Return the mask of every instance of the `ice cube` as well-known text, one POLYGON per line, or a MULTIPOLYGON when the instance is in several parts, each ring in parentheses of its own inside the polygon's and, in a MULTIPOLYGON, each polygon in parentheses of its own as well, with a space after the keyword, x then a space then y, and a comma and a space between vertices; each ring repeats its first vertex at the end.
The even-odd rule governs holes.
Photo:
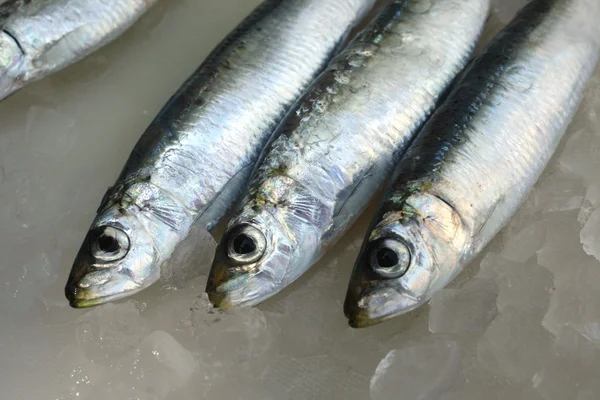
POLYGON ((185 283, 185 287, 181 289, 176 289, 171 286, 155 286, 138 295, 136 299, 143 300, 143 306, 144 304, 143 317, 148 324, 151 330, 164 330, 171 334, 184 345, 188 345, 192 339, 192 308, 196 301, 199 293, 203 292, 205 288, 207 279, 205 275, 190 280, 185 283))
POLYGON ((492 280, 476 278, 470 281, 461 288, 457 289, 443 289, 436 293, 431 300, 429 316, 429 330, 434 333, 464 333, 482 329, 494 318, 497 312, 496 307, 496 299, 498 292, 496 284, 492 280))
POLYGON ((598 342, 589 339, 571 327, 564 327, 555 338, 554 351, 557 356, 578 358, 576 359, 583 364, 589 365, 594 363, 599 354, 600 346, 598 346, 598 342))
POLYGON ((186 282, 201 275, 207 275, 215 253, 216 243, 212 235, 200 224, 196 224, 192 228, 184 240, 179 243, 174 251, 169 258, 161 266, 161 279, 164 284, 177 288, 183 288, 186 282))
POLYGON ((347 321, 343 314, 341 302, 329 296, 322 290, 317 290, 313 287, 295 285, 292 292, 282 293, 279 297, 264 307, 268 310, 273 310, 270 315, 281 329, 278 340, 286 349, 286 353, 298 357, 316 355, 320 355, 329 350, 338 336, 347 329, 347 321))
MULTIPOLYGON (((314 288, 314 290, 325 291, 329 290, 336 285, 341 284, 342 278, 342 269, 344 264, 340 265, 339 260, 341 257, 332 255, 327 257, 316 265, 314 271, 314 275, 309 276, 305 284, 310 287, 314 288)), ((347 284, 347 280, 342 283, 347 284)), ((304 286, 304 282, 301 281, 304 286)))
POLYGON ((524 310, 535 309, 545 312, 549 302, 550 294, 553 289, 553 276, 547 269, 534 263, 520 263, 509 261, 499 256, 492 253, 488 253, 481 265, 481 273, 488 277, 493 276, 498 285, 498 295, 497 302, 498 310, 501 311, 511 306, 524 310))
POLYGON ((160 398, 165 398, 172 389, 184 386, 192 375, 197 370, 198 366, 192 354, 186 349, 170 335, 163 331, 155 331, 144 339, 136 351, 136 358, 134 365, 139 366, 139 376, 137 385, 147 392, 155 395, 160 398))
POLYGON ((533 380, 537 392, 541 394, 544 400, 556 400, 573 399, 592 400, 597 399, 600 392, 600 384, 597 379, 597 372, 600 365, 594 365, 593 369, 580 363, 577 359, 573 359, 561 357, 557 357, 551 361, 544 364, 533 380))
POLYGON ((554 351, 548 358, 540 370, 534 377, 532 381, 534 387, 541 394, 545 400, 558 400, 574 398, 581 399, 596 399, 600 390, 600 383, 597 378, 597 372, 600 368, 600 351, 597 345, 591 342, 570 328, 565 328, 558 336, 554 347, 554 351))
MULTIPOLYGON (((283 397, 277 397, 277 393, 272 393, 270 389, 266 387, 262 384, 261 380, 253 376, 241 375, 239 376, 228 376, 225 381, 213 381, 209 383, 209 387, 204 395, 204 399, 242 400, 278 400, 283 397), (235 384, 231 384, 230 380, 234 380, 235 384)), ((190 392, 189 399, 198 399, 198 392, 194 393, 190 392)), ((182 397, 173 397, 173 400, 180 400, 182 397)))
MULTIPOLYGON (((97 68, 87 62, 30 86, 0 104, 0 224, 3 229, 0 304, 0 346, 2 399, 171 400, 229 399, 236 400, 317 400, 414 399, 422 395, 439 400, 585 400, 598 398, 600 322, 596 269, 600 263, 585 253, 580 233, 594 211, 600 208, 598 80, 592 85, 568 135, 564 153, 556 157, 520 211, 488 248, 498 253, 485 256, 477 273, 478 259, 447 288, 465 296, 474 282, 495 281, 498 294, 496 302, 500 315, 478 328, 450 334, 429 332, 429 320, 444 321, 445 302, 432 303, 409 314, 364 330, 348 329, 341 310, 349 274, 375 206, 371 207, 323 260, 288 289, 259 307, 262 315, 247 310, 228 314, 191 311, 190 306, 203 290, 209 262, 199 257, 214 252, 195 249, 201 241, 182 247, 173 255, 171 269, 166 268, 162 283, 135 295, 136 303, 115 303, 116 309, 71 310, 65 301, 63 288, 69 269, 106 187, 112 184, 136 140, 169 95, 229 29, 260 1, 210 2, 210 13, 194 12, 207 7, 207 1, 186 0, 162 5, 113 46, 108 46, 97 60, 105 60, 100 81, 97 68), (371 394, 369 381, 381 360, 393 350, 390 366, 376 380, 371 394), (425 350, 439 341, 455 341, 461 349, 456 357, 446 350, 425 350), (189 57, 173 67, 165 53, 189 57), (162 76, 157 85, 146 85, 147 76, 162 76), (462 379, 445 379, 445 371, 462 375, 462 379), (552 283, 552 272, 557 286, 553 293, 546 292, 552 283), (139 75, 139 65, 155 68, 139 75), (588 185, 581 208, 582 182, 588 185), (113 96, 117 85, 122 96, 113 96)), ((491 16, 485 29, 487 39, 526 0, 493 0, 500 12, 491 16)), ((595 251, 593 222, 584 229, 586 248, 595 251)), ((452 308, 449 315, 470 316, 470 308, 452 308)), ((493 307, 482 290, 483 301, 482 310, 493 307)))
MULTIPOLYGON (((37 297, 41 297, 42 292, 48 287, 54 283, 57 277, 46 251, 30 251, 25 255, 16 257, 20 260, 9 261, 12 257, 8 258, 9 268, 4 272, 4 282, 2 290, 0 293, 0 309, 4 309, 12 313, 26 312, 34 303, 37 297)), ((20 245, 13 248, 19 249, 20 245)))
MULTIPOLYGON (((218 393, 218 388, 226 387, 233 388, 228 393, 235 393, 235 389, 239 387, 244 387, 243 377, 231 375, 227 377, 232 379, 231 381, 215 380, 206 380, 205 375, 199 366, 190 377, 185 385, 180 387, 174 388, 171 390, 165 400, 207 400, 213 397, 207 397, 207 392, 214 388, 215 392, 213 393, 218 393), (232 380, 236 382, 236 384, 230 384, 232 380)), ((228 397, 224 397, 224 399, 228 399, 228 397)))
POLYGON ((195 354, 199 362, 206 379, 219 379, 229 373, 234 373, 251 370, 255 373, 259 373, 268 364, 268 354, 275 350, 274 346, 273 331, 262 312, 255 308, 235 308, 225 311, 213 309, 205 296, 198 300, 193 307, 192 322, 196 338, 195 354))
POLYGON ((511 235, 504 245, 501 254, 501 256, 507 260, 519 262, 525 262, 535 255, 537 250, 543 246, 546 235, 546 221, 542 220, 528 225, 523 229, 518 232, 511 232, 511 235))
POLYGON ((369 382, 367 377, 357 373, 343 364, 326 355, 303 357, 298 358, 287 356, 280 357, 269 366, 263 373, 261 378, 269 392, 279 399, 283 398, 292 400, 321 399, 341 400, 350 399, 363 399, 368 398, 369 382))
POLYGON ((74 142, 71 131, 75 125, 75 120, 69 115, 50 108, 34 105, 29 109, 25 136, 24 140, 28 143, 28 150, 38 158, 40 156, 48 157, 52 160, 63 159, 73 146, 74 142), (48 132, 54 132, 54 135, 48 135, 48 132))
POLYGON ((499 371, 513 381, 518 382, 529 382, 544 363, 547 355, 552 349, 551 335, 542 326, 537 312, 520 310, 513 307, 509 307, 499 314, 497 318, 492 322, 479 342, 477 349, 477 359, 488 369, 499 371))
POLYGON ((580 235, 580 239, 583 246, 584 251, 588 254, 595 257, 596 259, 600 260, 600 209, 596 209, 590 216, 585 225, 581 231, 580 235))
POLYGON ((162 398, 152 395, 136 388, 134 384, 123 382, 106 382, 97 388, 86 400, 104 400, 108 399, 139 400, 162 400, 162 398))
MULTIPOLYGON (((511 383, 504 385, 490 386, 478 385, 475 383, 469 384, 458 390, 452 392, 442 397, 440 400, 482 400, 482 393, 485 393, 485 400, 547 400, 528 385, 511 383)), ((492 377, 483 377, 480 379, 492 379, 492 377)))
POLYGON ((505 263, 509 261, 505 259, 498 254, 490 251, 485 254, 480 263, 480 268, 477 277, 484 279, 490 279, 494 280, 497 279, 499 266, 503 265, 505 263))
POLYGON ((441 394, 450 390, 457 382, 460 375, 460 349, 456 342, 442 338, 438 338, 429 343, 420 343, 402 348, 391 350, 379 364, 370 382, 370 392, 372 400, 387 400, 399 397, 416 400, 435 399, 439 398, 441 394))
POLYGON ((527 200, 524 206, 534 213, 541 211, 546 212, 559 212, 576 210, 580 208, 584 200, 585 188, 581 179, 577 176, 560 168, 558 168, 548 173, 544 174, 540 180, 536 185, 535 189, 527 200))
POLYGON ((578 217, 578 221, 583 225, 585 225, 594 210, 600 206, 600 187, 593 185, 588 187, 578 217))
POLYGON ((577 220, 577 215, 573 212, 557 214, 554 218, 548 219, 547 233, 545 242, 541 249, 537 251, 538 264, 543 266, 551 271, 555 277, 559 277, 565 274, 571 274, 572 266, 577 264, 587 258, 582 248, 579 236, 581 230, 581 226, 577 220))
POLYGON ((95 389, 106 373, 106 369, 102 366, 95 363, 87 359, 75 342, 64 347, 57 356, 54 365, 54 369, 47 372, 54 375, 58 370, 58 379, 61 389, 60 399, 71 399, 84 398, 90 394, 95 389))
MULTIPOLYGON (((55 184, 43 172, 24 169, 7 171, 3 190, 13 192, 11 200, 3 205, 12 211, 12 218, 19 226, 34 232, 44 231, 53 233, 57 227, 65 224, 62 220, 69 214, 70 208, 64 205, 64 188, 55 184)), ((48 168, 48 173, 63 174, 62 170, 48 168)))
POLYGON ((441 396, 440 400, 525 400, 544 400, 533 388, 529 382, 523 383, 516 383, 499 374, 498 371, 489 370, 476 362, 470 362, 467 366, 467 370, 463 372, 463 382, 459 387, 441 396))
POLYGON ((98 385, 99 389, 93 394, 99 399, 103 398, 122 398, 126 399, 139 397, 143 399, 165 399, 173 390, 184 386, 192 375, 199 369, 193 355, 168 333, 161 331, 155 331, 143 339, 139 346, 119 359, 113 360, 109 375, 98 385))
POLYGON ((135 301, 126 301, 128 302, 107 304, 90 310, 77 319, 76 337, 77 342, 84 353, 90 360, 100 364, 110 364, 116 358, 121 356, 126 352, 134 349, 138 344, 148 333, 145 322, 141 317, 135 301))
POLYGON ((374 332, 370 329, 363 329, 359 330, 350 328, 347 328, 342 334, 336 337, 330 350, 329 354, 345 365, 364 375, 371 375, 380 361, 386 354, 385 348, 387 347, 381 331, 374 332))
POLYGON ((589 184, 600 184, 600 177, 597 173, 600 169, 600 157, 597 156, 600 154, 600 142, 597 138, 598 134, 595 130, 584 127, 575 131, 570 135, 565 147, 560 156, 560 164, 569 171, 581 177, 589 184))
POLYGON ((562 274, 555 281, 555 290, 552 294, 548 311, 544 318, 543 323, 547 330, 557 335, 566 327, 570 327, 589 339, 600 344, 600 307, 598 307, 600 295, 600 265, 597 260, 589 258, 577 264, 569 266, 569 273, 562 274))

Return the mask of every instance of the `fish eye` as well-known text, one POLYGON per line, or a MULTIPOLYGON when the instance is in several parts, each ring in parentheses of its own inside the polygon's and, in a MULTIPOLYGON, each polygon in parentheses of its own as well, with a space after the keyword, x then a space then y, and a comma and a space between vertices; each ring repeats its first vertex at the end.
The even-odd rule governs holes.
POLYGON ((117 228, 109 226, 105 226, 94 229, 90 234, 89 245, 90 252, 93 257, 100 261, 107 261, 107 262, 120 260, 126 255, 129 250, 130 245, 129 238, 125 232, 117 228))
POLYGON ((227 255, 231 261, 237 264, 247 264, 256 262, 262 258, 266 249, 266 238, 260 230, 253 226, 247 224, 243 224, 236 227, 229 233, 227 241, 227 255))
POLYGON ((370 251, 370 264, 372 269, 381 277, 389 279, 398 278, 404 275, 407 271, 410 265, 411 259, 410 251, 406 244, 401 241, 390 239, 384 239, 374 242, 370 251))

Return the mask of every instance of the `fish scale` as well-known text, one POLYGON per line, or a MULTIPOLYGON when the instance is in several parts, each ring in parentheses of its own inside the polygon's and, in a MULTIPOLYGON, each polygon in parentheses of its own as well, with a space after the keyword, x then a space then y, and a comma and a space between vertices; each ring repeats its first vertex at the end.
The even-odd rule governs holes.
POLYGON ((237 198, 263 148, 274 130, 296 100, 322 70, 344 41, 352 28, 373 6, 374 0, 266 0, 240 24, 208 57, 167 103, 139 140, 115 184, 107 192, 76 259, 66 289, 66 295, 74 307, 87 307, 126 296, 145 288, 159 279, 161 266, 188 235, 193 223, 211 230, 237 198), (111 270, 111 277, 100 285, 87 285, 87 276, 100 269, 111 270), (101 240, 107 243, 117 241, 128 250, 109 255, 111 249, 92 246, 101 240))
POLYGON ((391 185, 374 219, 356 264, 346 299, 345 310, 352 326, 367 326, 409 311, 423 304, 438 290, 448 284, 499 231, 516 211, 554 153, 581 100, 584 88, 598 61, 599 51, 593 23, 599 15, 598 4, 585 0, 533 0, 470 64, 458 80, 448 97, 424 127, 398 166, 391 185), (409 253, 403 262, 399 256, 409 253))
POLYGON ((487 0, 404 0, 391 2, 328 67, 281 125, 254 172, 246 195, 229 224, 228 231, 219 247, 207 288, 211 301, 223 307, 240 304, 254 305, 277 293, 300 276, 321 257, 325 250, 341 236, 358 216, 383 183, 407 145, 434 109, 450 83, 465 65, 476 43, 487 15, 489 5, 487 0), (231 254, 236 241, 254 241, 255 254, 231 254))

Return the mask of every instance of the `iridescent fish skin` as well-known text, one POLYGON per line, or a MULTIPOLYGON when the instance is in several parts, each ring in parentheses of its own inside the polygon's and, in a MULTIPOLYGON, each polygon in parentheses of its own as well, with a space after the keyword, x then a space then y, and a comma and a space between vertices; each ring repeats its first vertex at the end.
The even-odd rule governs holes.
POLYGON ((406 146, 434 109, 449 84, 465 65, 476 43, 487 15, 489 5, 487 0, 418 0, 393 2, 331 63, 281 126, 253 175, 249 190, 229 224, 228 231, 218 249, 207 287, 210 300, 219 307, 255 305, 276 294, 306 272, 355 220, 385 180, 406 146))
POLYGON ((383 200, 367 235, 350 281, 345 304, 345 313, 353 327, 366 327, 412 310, 427 302, 435 292, 446 286, 482 249, 499 231, 516 211, 554 153, 581 100, 583 91, 598 61, 598 45, 593 26, 598 19, 598 7, 585 0, 534 0, 490 43, 484 52, 473 60, 459 79, 446 100, 427 123, 398 166, 390 188, 383 200))
POLYGON ((41 79, 74 63, 115 39, 136 22, 157 0, 9 0, 0 6, 0 99, 4 98, 31 82, 41 79))
POLYGON ((140 139, 116 183, 107 193, 74 264, 66 289, 66 295, 73 307, 86 307, 127 296, 145 288, 159 279, 161 265, 188 234, 193 222, 211 229, 225 213, 241 191, 256 160, 275 128, 296 100, 324 68, 351 29, 373 5, 373 0, 270 0, 263 3, 233 32, 226 38, 168 102, 140 139))

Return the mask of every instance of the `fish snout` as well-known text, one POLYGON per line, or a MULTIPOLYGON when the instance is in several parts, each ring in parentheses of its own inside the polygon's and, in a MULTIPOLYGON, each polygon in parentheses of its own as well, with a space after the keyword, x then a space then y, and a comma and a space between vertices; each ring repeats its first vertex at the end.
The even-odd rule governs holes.
POLYGON ((276 292, 276 282, 269 274, 262 270, 247 269, 243 267, 235 266, 226 266, 222 262, 214 265, 206 287, 206 291, 212 304, 216 307, 223 309, 234 307, 249 307, 257 305, 276 292))
POLYGON ((272 294, 274 286, 274 280, 270 273, 264 268, 263 261, 269 258, 267 254, 267 239, 259 227, 249 223, 242 223, 233 227, 225 236, 218 249, 209 277, 206 290, 213 305, 220 308, 228 308, 234 306, 254 306, 272 294))
POLYGON ((65 294, 71 307, 76 308, 85 308, 101 304, 128 296, 142 289, 142 286, 125 274, 121 273, 120 268, 116 267, 108 269, 96 269, 92 267, 90 268, 74 268, 69 278, 65 287, 65 294))
POLYGON ((344 304, 344 312, 349 321, 349 325, 354 328, 362 328, 372 326, 402 314, 404 314, 418 307, 422 303, 418 299, 413 297, 406 293, 401 293, 392 288, 380 288, 367 292, 363 292, 355 296, 348 294, 344 304))
POLYGON ((138 257, 126 257, 130 253, 131 245, 130 238, 119 226, 103 225, 92 228, 83 243, 75 260, 65 287, 65 295, 73 308, 83 308, 100 304, 130 295, 142 288, 141 279, 136 279, 135 268, 138 262, 142 264, 144 260, 138 257))

